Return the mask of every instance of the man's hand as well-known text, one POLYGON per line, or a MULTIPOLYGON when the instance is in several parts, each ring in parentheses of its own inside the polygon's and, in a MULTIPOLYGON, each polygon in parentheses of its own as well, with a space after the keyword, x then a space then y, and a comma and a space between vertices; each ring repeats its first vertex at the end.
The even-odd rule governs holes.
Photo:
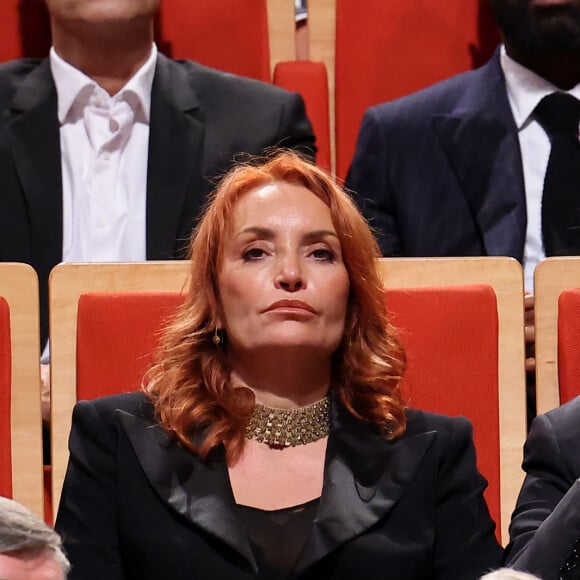
POLYGON ((42 419, 44 423, 49 424, 50 420, 50 364, 40 364, 41 391, 42 419))
POLYGON ((525 362, 527 374, 535 372, 535 336, 534 313, 534 294, 526 293, 524 298, 525 314, 524 320, 525 328, 526 361, 525 362))

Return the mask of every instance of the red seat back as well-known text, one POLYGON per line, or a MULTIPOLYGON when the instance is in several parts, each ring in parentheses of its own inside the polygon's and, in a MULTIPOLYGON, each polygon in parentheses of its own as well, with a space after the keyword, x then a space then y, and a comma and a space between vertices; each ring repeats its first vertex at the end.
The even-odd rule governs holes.
POLYGON ((558 304, 558 369, 560 400, 561 405, 580 394, 580 289, 570 289, 562 292, 559 297, 558 304))
POLYGON ((486 0, 368 0, 363 5, 355 0, 337 0, 336 35, 336 143, 337 175, 344 178, 354 153, 356 139, 364 111, 370 106, 406 95, 458 73, 480 66, 489 58, 500 40, 486 0))
POLYGON ((89 399, 122 392, 138 390, 145 372, 151 363, 161 330, 184 300, 184 294, 169 292, 95 293, 81 294, 78 305, 77 332, 77 399, 89 399))
POLYGON ((492 516, 497 525, 498 539, 501 525, 500 482, 499 388, 498 379, 498 321, 496 295, 490 286, 474 286, 398 289, 386 289, 386 302, 391 321, 399 331, 399 336, 407 352, 408 368, 403 381, 403 391, 410 407, 455 416, 466 416, 473 425, 478 467, 489 483, 485 496, 492 516))
POLYGON ((318 149, 317 158, 317 164, 327 170, 331 170, 330 125, 328 79, 326 68, 323 62, 305 61, 290 61, 278 63, 275 68, 273 82, 278 86, 301 94, 305 102, 307 115, 312 124, 318 149))
POLYGON ((45 0, 1 0, 0 5, 0 23, 2 27, 2 34, 0 34, 0 62, 18 58, 27 57, 43 58, 47 56, 51 45, 50 23, 45 0))
POLYGON ((229 72, 266 81, 271 80, 267 10, 265 0, 163 0, 157 22, 156 31, 156 40, 161 51, 171 58, 195 60, 203 64, 229 72))

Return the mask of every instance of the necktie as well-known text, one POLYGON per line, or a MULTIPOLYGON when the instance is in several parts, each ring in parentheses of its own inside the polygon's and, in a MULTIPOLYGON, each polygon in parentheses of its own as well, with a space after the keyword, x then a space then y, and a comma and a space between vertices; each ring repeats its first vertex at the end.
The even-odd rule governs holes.
POLYGON ((580 101, 567 93, 552 93, 541 100, 535 111, 535 117, 545 130, 551 142, 551 149, 544 182, 542 201, 542 232, 545 252, 547 256, 556 255, 580 255, 580 146, 578 134, 580 115, 580 101))

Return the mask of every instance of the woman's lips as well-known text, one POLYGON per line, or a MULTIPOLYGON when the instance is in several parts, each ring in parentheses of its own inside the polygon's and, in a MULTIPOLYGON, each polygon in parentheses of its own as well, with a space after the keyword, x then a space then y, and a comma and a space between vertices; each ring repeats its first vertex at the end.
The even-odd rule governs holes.
POLYGON ((305 302, 297 300, 291 300, 285 299, 273 303, 265 309, 265 312, 273 312, 293 314, 311 317, 317 313, 315 309, 309 304, 305 302))

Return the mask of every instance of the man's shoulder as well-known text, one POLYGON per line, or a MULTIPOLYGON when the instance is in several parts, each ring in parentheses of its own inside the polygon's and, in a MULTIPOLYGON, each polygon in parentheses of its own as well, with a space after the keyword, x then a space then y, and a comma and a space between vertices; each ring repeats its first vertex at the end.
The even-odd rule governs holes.
POLYGON ((461 101, 468 100, 471 91, 477 92, 478 87, 487 84, 487 80, 496 74, 494 62, 489 62, 481 68, 461 73, 403 97, 376 105, 369 109, 370 114, 381 120, 398 119, 405 119, 421 121, 428 116, 439 115, 444 115, 456 110, 461 101))
POLYGON ((580 435, 580 395, 566 403, 548 412, 543 416, 545 421, 549 422, 557 436, 572 436, 575 438, 580 435))
POLYGON ((2 82, 13 79, 23 79, 40 65, 43 61, 43 59, 31 59, 27 58, 25 59, 19 59, 7 61, 0 64, 0 79, 2 82))
POLYGON ((244 100, 261 101, 265 104, 270 103, 283 103, 287 101, 291 94, 286 90, 265 82, 218 70, 190 60, 174 60, 163 58, 159 64, 170 72, 170 78, 186 77, 188 83, 201 101, 209 100, 213 103, 224 100, 230 102, 235 101, 244 102, 244 100))
POLYGON ((0 63, 0 108, 4 108, 9 100, 28 77, 33 72, 40 66, 43 61, 42 59, 18 59, 0 63))

